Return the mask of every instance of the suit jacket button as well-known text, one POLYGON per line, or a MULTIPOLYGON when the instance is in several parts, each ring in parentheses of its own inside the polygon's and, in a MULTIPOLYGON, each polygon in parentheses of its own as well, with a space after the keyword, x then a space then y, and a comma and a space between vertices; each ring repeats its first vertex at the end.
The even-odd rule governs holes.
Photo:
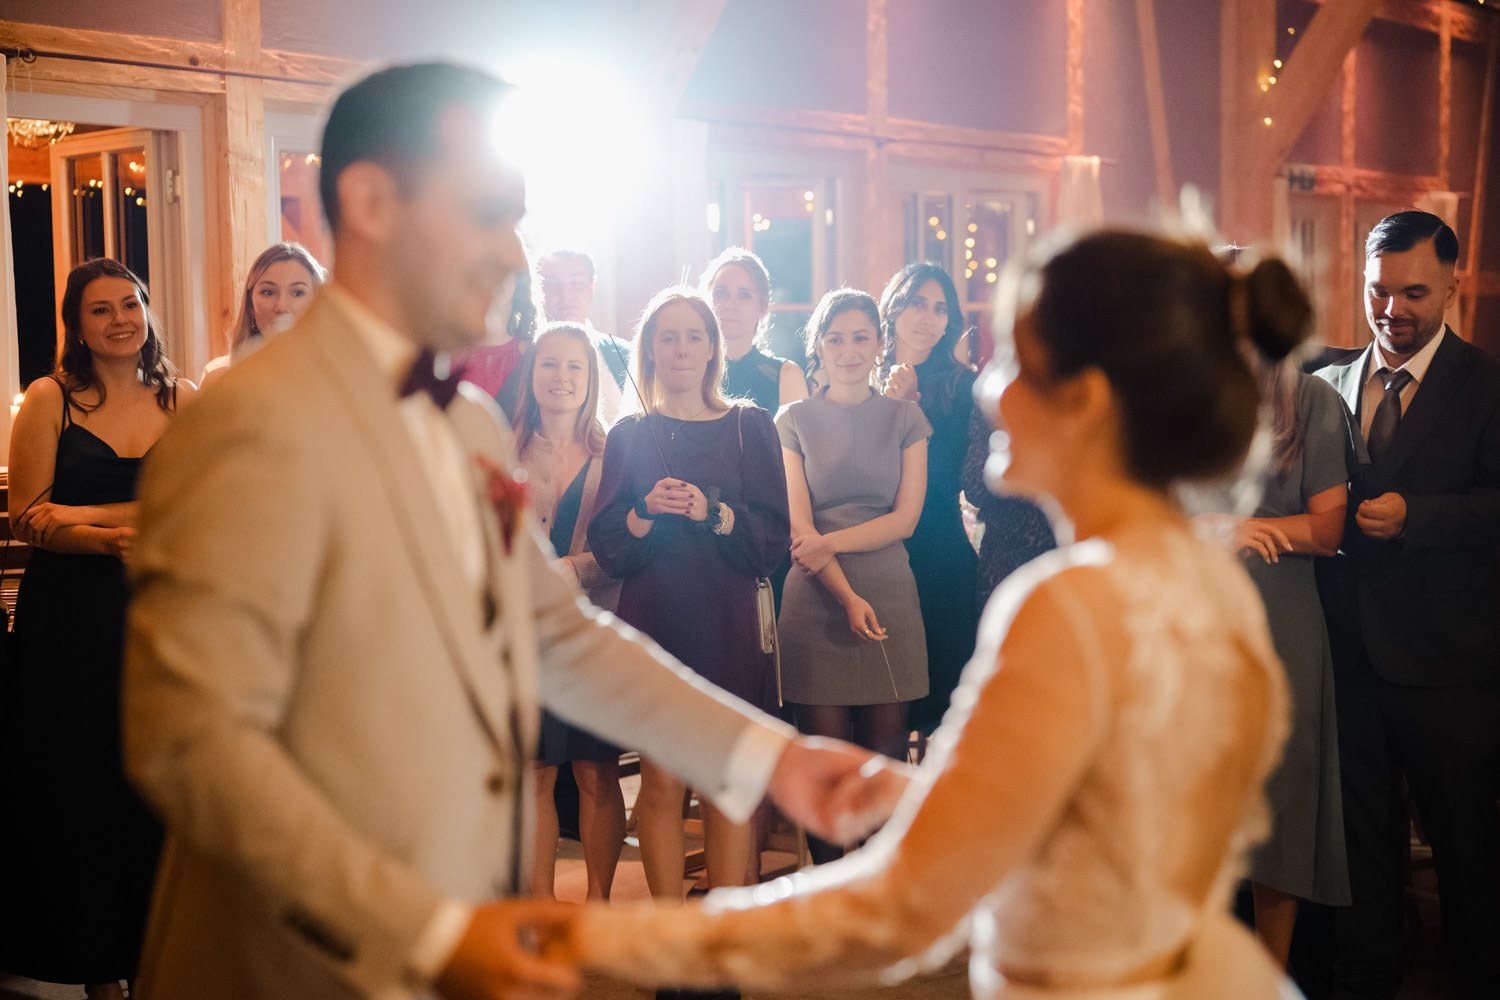
POLYGON ((505 791, 507 784, 506 778, 504 774, 497 772, 491 774, 487 780, 486 784, 490 793, 497 796, 505 791))

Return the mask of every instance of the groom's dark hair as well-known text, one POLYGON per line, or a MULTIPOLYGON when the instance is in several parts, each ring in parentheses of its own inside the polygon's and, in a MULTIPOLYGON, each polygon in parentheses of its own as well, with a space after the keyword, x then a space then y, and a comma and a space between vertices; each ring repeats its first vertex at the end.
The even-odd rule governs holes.
POLYGON ((450 108, 467 109, 482 117, 491 116, 510 85, 483 70, 450 62, 432 62, 389 67, 371 74, 342 92, 332 107, 323 133, 319 186, 324 213, 331 229, 337 231, 340 221, 336 182, 345 168, 362 160, 377 163, 394 177, 403 195, 411 190, 418 166, 432 162, 441 146, 439 131, 442 112, 450 108))

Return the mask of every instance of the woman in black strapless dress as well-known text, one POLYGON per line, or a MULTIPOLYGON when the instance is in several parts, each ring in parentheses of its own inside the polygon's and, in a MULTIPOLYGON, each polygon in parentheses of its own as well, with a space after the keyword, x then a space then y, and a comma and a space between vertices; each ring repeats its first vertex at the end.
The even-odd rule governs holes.
POLYGON ((56 372, 31 384, 12 428, 8 511, 15 537, 33 547, 15 609, 15 652, 0 702, 0 797, 12 811, 0 830, 0 881, 5 887, 5 904, 0 909, 0 968, 44 981, 85 984, 90 998, 120 997, 119 981, 135 976, 161 837, 157 823, 126 783, 121 768, 119 692, 127 589, 124 564, 134 537, 136 480, 141 460, 194 387, 174 378, 139 279, 115 260, 94 260, 71 272, 63 300, 64 341, 56 372))

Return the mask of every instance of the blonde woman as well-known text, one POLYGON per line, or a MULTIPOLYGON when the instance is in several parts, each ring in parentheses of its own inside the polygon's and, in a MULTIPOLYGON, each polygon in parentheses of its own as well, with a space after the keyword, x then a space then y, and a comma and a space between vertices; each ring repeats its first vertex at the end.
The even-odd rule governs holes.
MULTIPOLYGON (((622 418, 609 432, 597 507, 587 536, 602 569, 623 582, 617 614, 710 681, 759 707, 774 707, 774 680, 769 656, 762 652, 756 605, 756 579, 774 567, 789 543, 787 495, 779 444, 770 416, 761 407, 728 404, 719 391, 724 349, 714 314, 702 295, 686 287, 666 289, 651 300, 639 324, 632 360, 645 411, 622 418)), ((645 758, 636 817, 647 878, 653 897, 680 900, 683 870, 682 783, 645 758)), ((745 881, 751 841, 748 824, 735 824, 706 803, 704 809, 709 884, 738 885, 745 881)))
POLYGON ((299 242, 277 242, 261 253, 252 264, 244 285, 235 321, 228 334, 230 352, 211 360, 205 368, 201 382, 206 386, 233 363, 258 347, 265 339, 283 331, 305 312, 312 300, 313 292, 327 279, 325 270, 299 242))
MULTIPOLYGON (((514 424, 518 454, 527 473, 532 499, 540 524, 547 533, 563 568, 598 607, 614 611, 620 586, 603 572, 587 545, 586 531, 598 494, 606 438, 598 417, 600 374, 597 354, 586 330, 579 324, 555 323, 543 328, 517 372, 522 388, 514 424)), ((559 824, 554 794, 560 765, 570 763, 579 791, 579 832, 584 854, 589 899, 608 900, 625 835, 626 817, 619 770, 619 748, 544 712, 536 785, 537 818, 531 884, 534 893, 545 896, 553 894, 559 824)))

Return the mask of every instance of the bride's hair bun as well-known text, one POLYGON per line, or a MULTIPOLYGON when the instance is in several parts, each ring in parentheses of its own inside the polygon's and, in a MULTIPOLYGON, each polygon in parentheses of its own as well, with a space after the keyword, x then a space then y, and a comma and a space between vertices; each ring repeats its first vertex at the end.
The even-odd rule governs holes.
POLYGON ((1248 273, 1234 279, 1230 296, 1244 295, 1244 328, 1241 332, 1265 355, 1272 360, 1279 360, 1287 356, 1307 337, 1312 321, 1311 305, 1294 273, 1280 258, 1261 259, 1248 273))
POLYGON ((1106 230, 1090 233, 1057 247, 1039 246, 1030 253, 1020 286, 1036 289, 1021 306, 1030 308, 1051 376, 1068 377, 1090 367, 1102 370, 1112 387, 1121 412, 1125 463, 1137 480, 1163 486, 1175 480, 1207 478, 1232 471, 1243 459, 1256 426, 1259 392, 1247 358, 1250 342, 1270 357, 1285 357, 1305 336, 1311 309, 1290 270, 1280 261, 1265 260, 1242 276, 1224 265, 1207 247, 1139 232, 1106 230))

